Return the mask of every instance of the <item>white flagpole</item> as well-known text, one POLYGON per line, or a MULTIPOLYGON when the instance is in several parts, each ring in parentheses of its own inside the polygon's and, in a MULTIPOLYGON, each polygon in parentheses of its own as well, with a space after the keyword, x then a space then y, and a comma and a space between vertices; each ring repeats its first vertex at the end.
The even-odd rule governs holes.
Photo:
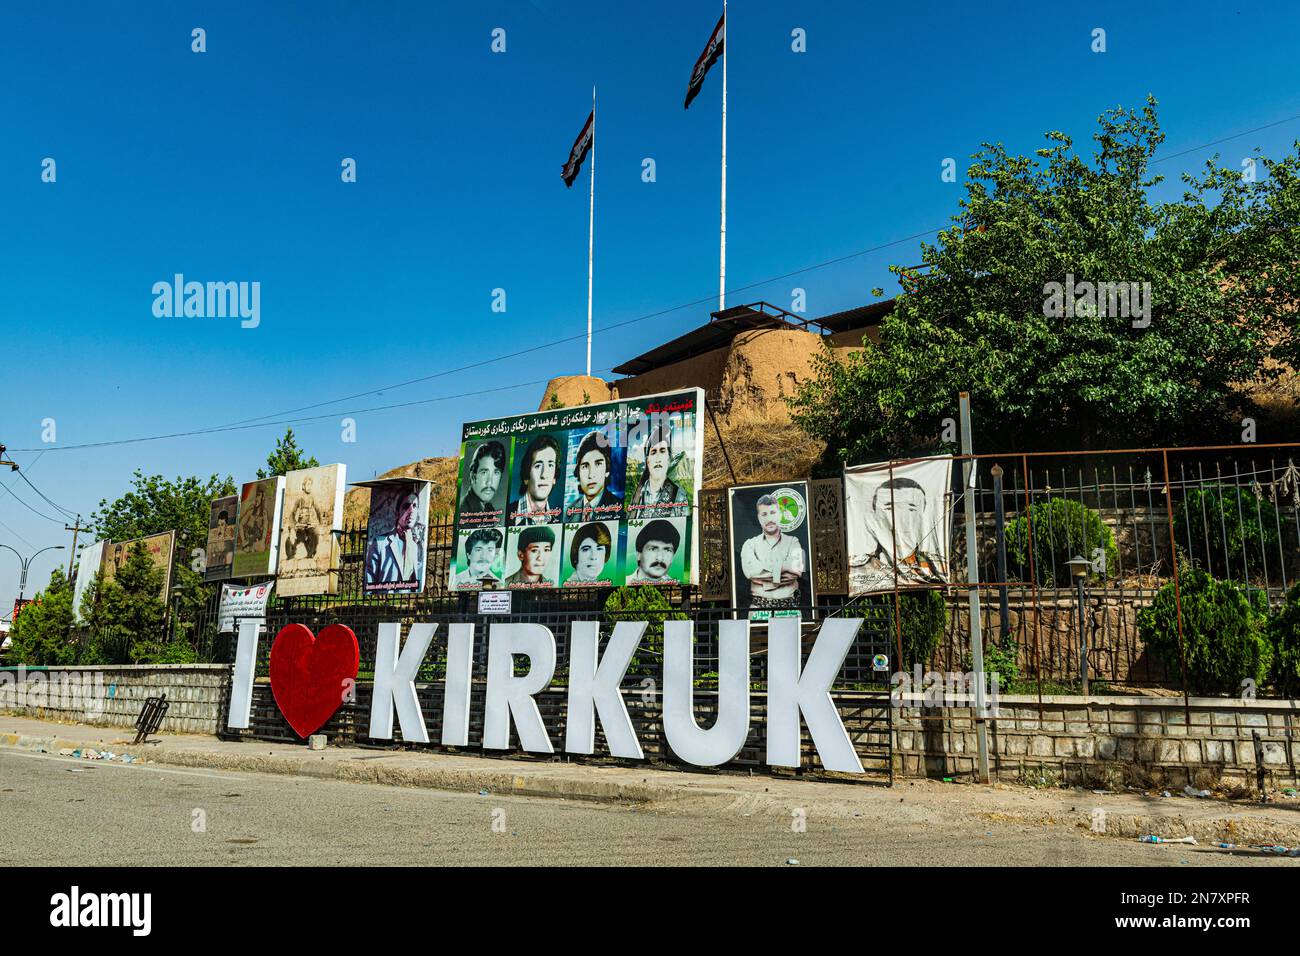
POLYGON ((723 65, 722 86, 722 140, 721 163, 721 203, 720 250, 719 312, 725 308, 726 240, 726 146, 727 52, 730 45, 728 26, 726 20, 726 0, 724 0, 724 48, 722 58, 723 65))
POLYGON ((590 174, 589 242, 587 321, 586 374, 589 378, 591 374, 592 307, 594 240, 594 172, 596 160, 596 88, 593 84, 592 136, 590 174))

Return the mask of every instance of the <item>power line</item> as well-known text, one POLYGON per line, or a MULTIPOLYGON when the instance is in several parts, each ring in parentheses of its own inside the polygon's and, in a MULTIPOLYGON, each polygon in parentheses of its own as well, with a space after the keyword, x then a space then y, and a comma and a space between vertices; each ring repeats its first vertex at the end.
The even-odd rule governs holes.
MULTIPOLYGON (((479 368, 583 339, 586 333, 579 333, 538 345, 397 383, 387 385, 346 396, 202 429, 139 438, 48 447, 40 450, 56 451, 114 446, 235 430, 245 427, 259 427, 313 420, 343 413, 338 412, 296 420, 266 422, 261 419, 292 414, 373 395, 479 368)), ((913 234, 731 289, 732 292, 742 292, 848 261, 908 242, 932 236, 951 227, 951 223, 913 234)), ((604 333, 714 301, 711 295, 594 329, 592 335, 604 333)), ((1234 134, 1151 161, 1162 162, 1300 119, 1298 114, 1253 129, 1234 134)), ((362 411, 384 410, 405 406, 397 404, 362 411)), ((489 389, 462 396, 483 394, 504 389, 489 389)), ((38 450, 33 448, 22 448, 15 451, 25 452, 38 450)), ((447 396, 427 401, 441 401, 456 396, 447 396)))
POLYGON ((55 510, 63 513, 69 517, 76 517, 77 513, 60 506, 52 500, 33 484, 20 469, 18 472, 19 477, 48 504, 55 508, 55 510))
POLYGON ((17 501, 30 511, 37 516, 61 525, 64 523, 64 519, 51 517, 37 510, 21 498, 8 486, 4 486, 4 490, 17 501))
MULTIPOLYGON (((275 426, 296 424, 333 418, 338 415, 355 415, 423 405, 534 386, 547 383, 551 379, 540 379, 469 392, 464 392, 425 399, 352 410, 339 410, 319 415, 250 424, 234 424, 153 436, 60 446, 48 450, 64 450, 83 449, 122 445, 275 426)), ((604 372, 611 369, 600 369, 604 372)))

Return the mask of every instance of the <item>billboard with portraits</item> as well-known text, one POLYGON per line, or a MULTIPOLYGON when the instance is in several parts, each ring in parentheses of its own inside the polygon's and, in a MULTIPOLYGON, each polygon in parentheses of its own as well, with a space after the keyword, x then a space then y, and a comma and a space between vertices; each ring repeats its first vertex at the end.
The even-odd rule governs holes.
POLYGON ((430 489, 430 482, 423 479, 400 477, 355 483, 357 487, 369 487, 370 503, 367 527, 367 541, 363 564, 363 591, 367 594, 417 594, 423 591, 426 582, 430 489))
POLYGON ((206 552, 205 581, 217 581, 227 579, 232 575, 235 544, 236 524, 239 498, 236 494, 212 500, 210 507, 206 552))
POLYGON ((114 579, 116 574, 125 564, 134 545, 139 542, 143 543, 154 566, 163 572, 159 596, 163 601, 167 600, 172 574, 172 567, 175 539, 175 531, 169 531, 121 542, 106 542, 104 548, 101 561, 101 569, 105 586, 114 579))
POLYGON ((905 588, 939 587, 948 583, 951 527, 953 458, 945 456, 898 462, 882 462, 845 468, 845 514, 849 563, 849 595, 855 596, 905 588))
POLYGON ((680 584, 696 582, 695 497, 701 481, 703 390, 688 390, 469 423, 463 426, 456 501, 456 548, 449 574, 452 591, 497 587, 529 589, 645 583, 680 584), (499 530, 500 536, 473 533, 486 530, 499 530), (641 531, 656 521, 648 537, 641 531))
POLYGON ((284 477, 284 486, 277 574, 277 593, 283 597, 303 595, 336 593, 339 561, 339 541, 334 532, 342 530, 346 467, 343 463, 289 471, 284 477))
POLYGON ((733 603, 737 610, 744 610, 750 620, 761 621, 777 617, 796 617, 810 611, 815 599, 811 562, 809 497, 807 482, 793 481, 730 487, 728 491, 732 566, 733 603))
POLYGON ((233 576, 239 578, 273 575, 277 567, 280 516, 285 478, 276 476, 244 483, 241 488, 236 528, 233 576))

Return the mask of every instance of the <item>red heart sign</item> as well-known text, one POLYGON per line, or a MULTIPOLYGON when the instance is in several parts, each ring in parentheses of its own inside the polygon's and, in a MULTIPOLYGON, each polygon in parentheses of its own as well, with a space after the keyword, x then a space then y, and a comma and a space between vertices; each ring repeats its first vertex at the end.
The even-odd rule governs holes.
POLYGON ((356 678, 359 667, 359 646, 354 632, 348 627, 338 624, 327 625, 316 637, 303 623, 288 624, 279 631, 272 646, 269 663, 270 681, 274 698, 288 723, 300 737, 306 738, 322 727, 342 704, 347 689, 356 678))

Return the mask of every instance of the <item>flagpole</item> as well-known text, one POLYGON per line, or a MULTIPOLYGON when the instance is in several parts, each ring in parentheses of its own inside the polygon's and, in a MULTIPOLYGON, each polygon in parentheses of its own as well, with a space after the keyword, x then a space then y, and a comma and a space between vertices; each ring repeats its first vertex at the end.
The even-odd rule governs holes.
POLYGON ((726 144, 727 138, 726 125, 727 79, 727 52, 730 45, 726 18, 727 6, 724 0, 723 37, 723 47, 722 62, 723 66, 722 87, 722 139, 721 162, 721 202, 720 249, 719 312, 725 308, 726 240, 726 144))
POLYGON ((594 245, 594 172, 596 160, 596 88, 593 84, 592 135, 590 172, 589 244, 588 279, 586 368, 586 376, 591 377, 592 304, 594 245))

